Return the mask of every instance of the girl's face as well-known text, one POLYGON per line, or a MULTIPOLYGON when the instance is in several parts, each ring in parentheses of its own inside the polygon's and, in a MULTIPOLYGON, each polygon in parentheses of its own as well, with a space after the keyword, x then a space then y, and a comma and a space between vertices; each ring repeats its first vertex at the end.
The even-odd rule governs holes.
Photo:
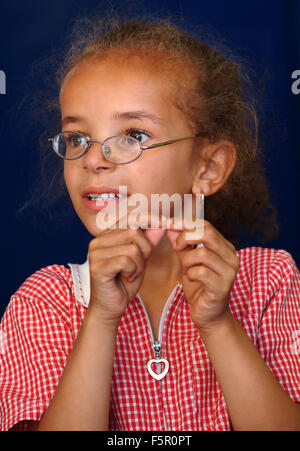
MULTIPOLYGON (((194 135, 185 116, 172 102, 169 93, 170 85, 159 74, 145 69, 141 60, 136 64, 121 63, 111 58, 103 61, 85 61, 67 76, 61 90, 62 131, 78 131, 91 138, 103 142, 106 138, 124 133, 131 129, 135 129, 132 136, 138 137, 145 146, 169 140, 194 135)), ((100 233, 95 221, 97 212, 88 208, 83 195, 87 188, 107 186, 118 189, 120 185, 126 185, 128 194, 141 193, 147 197, 150 211, 151 194, 168 194, 179 193, 182 197, 186 193, 191 193, 195 168, 192 156, 193 138, 163 147, 144 151, 138 159, 131 163, 120 165, 109 162, 103 157, 100 144, 94 143, 85 155, 76 160, 64 160, 64 177, 68 191, 76 212, 89 232, 95 236, 100 233)))

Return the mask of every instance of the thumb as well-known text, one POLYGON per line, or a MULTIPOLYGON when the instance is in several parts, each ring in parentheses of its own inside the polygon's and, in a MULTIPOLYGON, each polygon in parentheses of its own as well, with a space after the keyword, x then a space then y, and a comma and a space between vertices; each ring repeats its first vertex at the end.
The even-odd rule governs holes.
POLYGON ((182 231, 179 231, 168 229, 166 233, 167 233, 167 236, 172 246, 173 248, 173 246, 181 232, 182 231))
POLYGON ((167 233, 167 236, 173 248, 173 249, 177 256, 181 265, 182 261, 182 259, 185 254, 190 251, 190 246, 188 246, 185 248, 181 250, 176 250, 176 247, 174 250, 174 245, 178 237, 182 232, 183 231, 177 231, 168 229, 166 233, 167 233))

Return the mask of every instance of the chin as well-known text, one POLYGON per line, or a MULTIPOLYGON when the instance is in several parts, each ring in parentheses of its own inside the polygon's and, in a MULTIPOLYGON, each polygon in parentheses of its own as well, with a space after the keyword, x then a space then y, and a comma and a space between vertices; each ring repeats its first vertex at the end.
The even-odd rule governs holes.
POLYGON ((99 234, 99 230, 96 223, 96 215, 94 214, 88 214, 80 209, 75 209, 78 217, 83 225, 86 229, 91 235, 95 236, 99 234))
POLYGON ((96 222, 96 217, 92 218, 88 219, 90 220, 85 220, 83 223, 88 232, 93 236, 96 237, 102 231, 97 227, 96 222))

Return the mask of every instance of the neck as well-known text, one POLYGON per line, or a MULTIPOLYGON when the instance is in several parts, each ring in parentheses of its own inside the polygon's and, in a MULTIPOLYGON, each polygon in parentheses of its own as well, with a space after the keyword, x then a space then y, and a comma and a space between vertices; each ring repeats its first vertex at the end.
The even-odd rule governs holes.
POLYGON ((165 283, 166 280, 171 283, 181 282, 180 267, 179 261, 177 256, 172 247, 166 234, 165 234, 158 246, 153 250, 147 262, 145 274, 144 279, 144 283, 165 283))

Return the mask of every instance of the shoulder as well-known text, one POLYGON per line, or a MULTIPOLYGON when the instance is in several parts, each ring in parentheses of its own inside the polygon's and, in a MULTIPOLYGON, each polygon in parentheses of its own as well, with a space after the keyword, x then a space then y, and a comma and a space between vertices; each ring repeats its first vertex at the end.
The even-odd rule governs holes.
POLYGON ((69 313, 73 295, 73 282, 70 269, 63 265, 53 264, 39 269, 28 277, 11 297, 8 307, 19 311, 25 309, 35 309, 51 311, 58 315, 67 322, 69 322, 69 313))
POLYGON ((15 295, 26 296, 44 297, 46 295, 51 295, 54 291, 57 295, 61 290, 64 291, 70 288, 70 283, 72 280, 71 273, 70 269, 63 265, 53 264, 39 269, 28 277, 22 284, 15 293, 15 295))
POLYGON ((291 254, 283 249, 279 249, 258 247, 248 247, 237 251, 240 261, 240 265, 238 273, 240 277, 255 278, 265 279, 271 287, 276 287, 280 281, 283 281, 294 276, 298 276, 299 272, 295 262, 291 254))
POLYGON ((240 259, 240 263, 245 270, 255 271, 259 268, 261 269, 269 267, 269 266, 273 259, 275 255, 279 252, 288 253, 285 251, 279 251, 275 249, 271 248, 257 247, 249 247, 238 250, 237 253, 240 259))
POLYGON ((51 265, 39 269, 27 278, 12 296, 0 324, 0 405, 4 407, 0 413, 0 430, 8 430, 14 425, 20 423, 15 429, 19 430, 26 429, 29 421, 38 421, 46 409, 56 387, 74 343, 76 331, 78 330, 76 316, 73 309, 72 284, 70 270, 62 265, 51 265))
POLYGON ((272 303, 284 302, 293 303, 295 304, 299 298, 300 292, 300 275, 297 267, 291 255, 287 251, 270 248, 256 247, 249 247, 237 251, 240 263, 231 294, 230 302, 232 309, 240 319, 246 315, 260 319, 268 306, 272 303))
POLYGON ((283 249, 258 248, 253 247, 239 250, 241 269, 237 283, 236 296, 233 304, 233 311, 244 329, 273 373, 284 389, 295 402, 300 402, 299 342, 300 306, 300 274, 292 255, 283 249))

